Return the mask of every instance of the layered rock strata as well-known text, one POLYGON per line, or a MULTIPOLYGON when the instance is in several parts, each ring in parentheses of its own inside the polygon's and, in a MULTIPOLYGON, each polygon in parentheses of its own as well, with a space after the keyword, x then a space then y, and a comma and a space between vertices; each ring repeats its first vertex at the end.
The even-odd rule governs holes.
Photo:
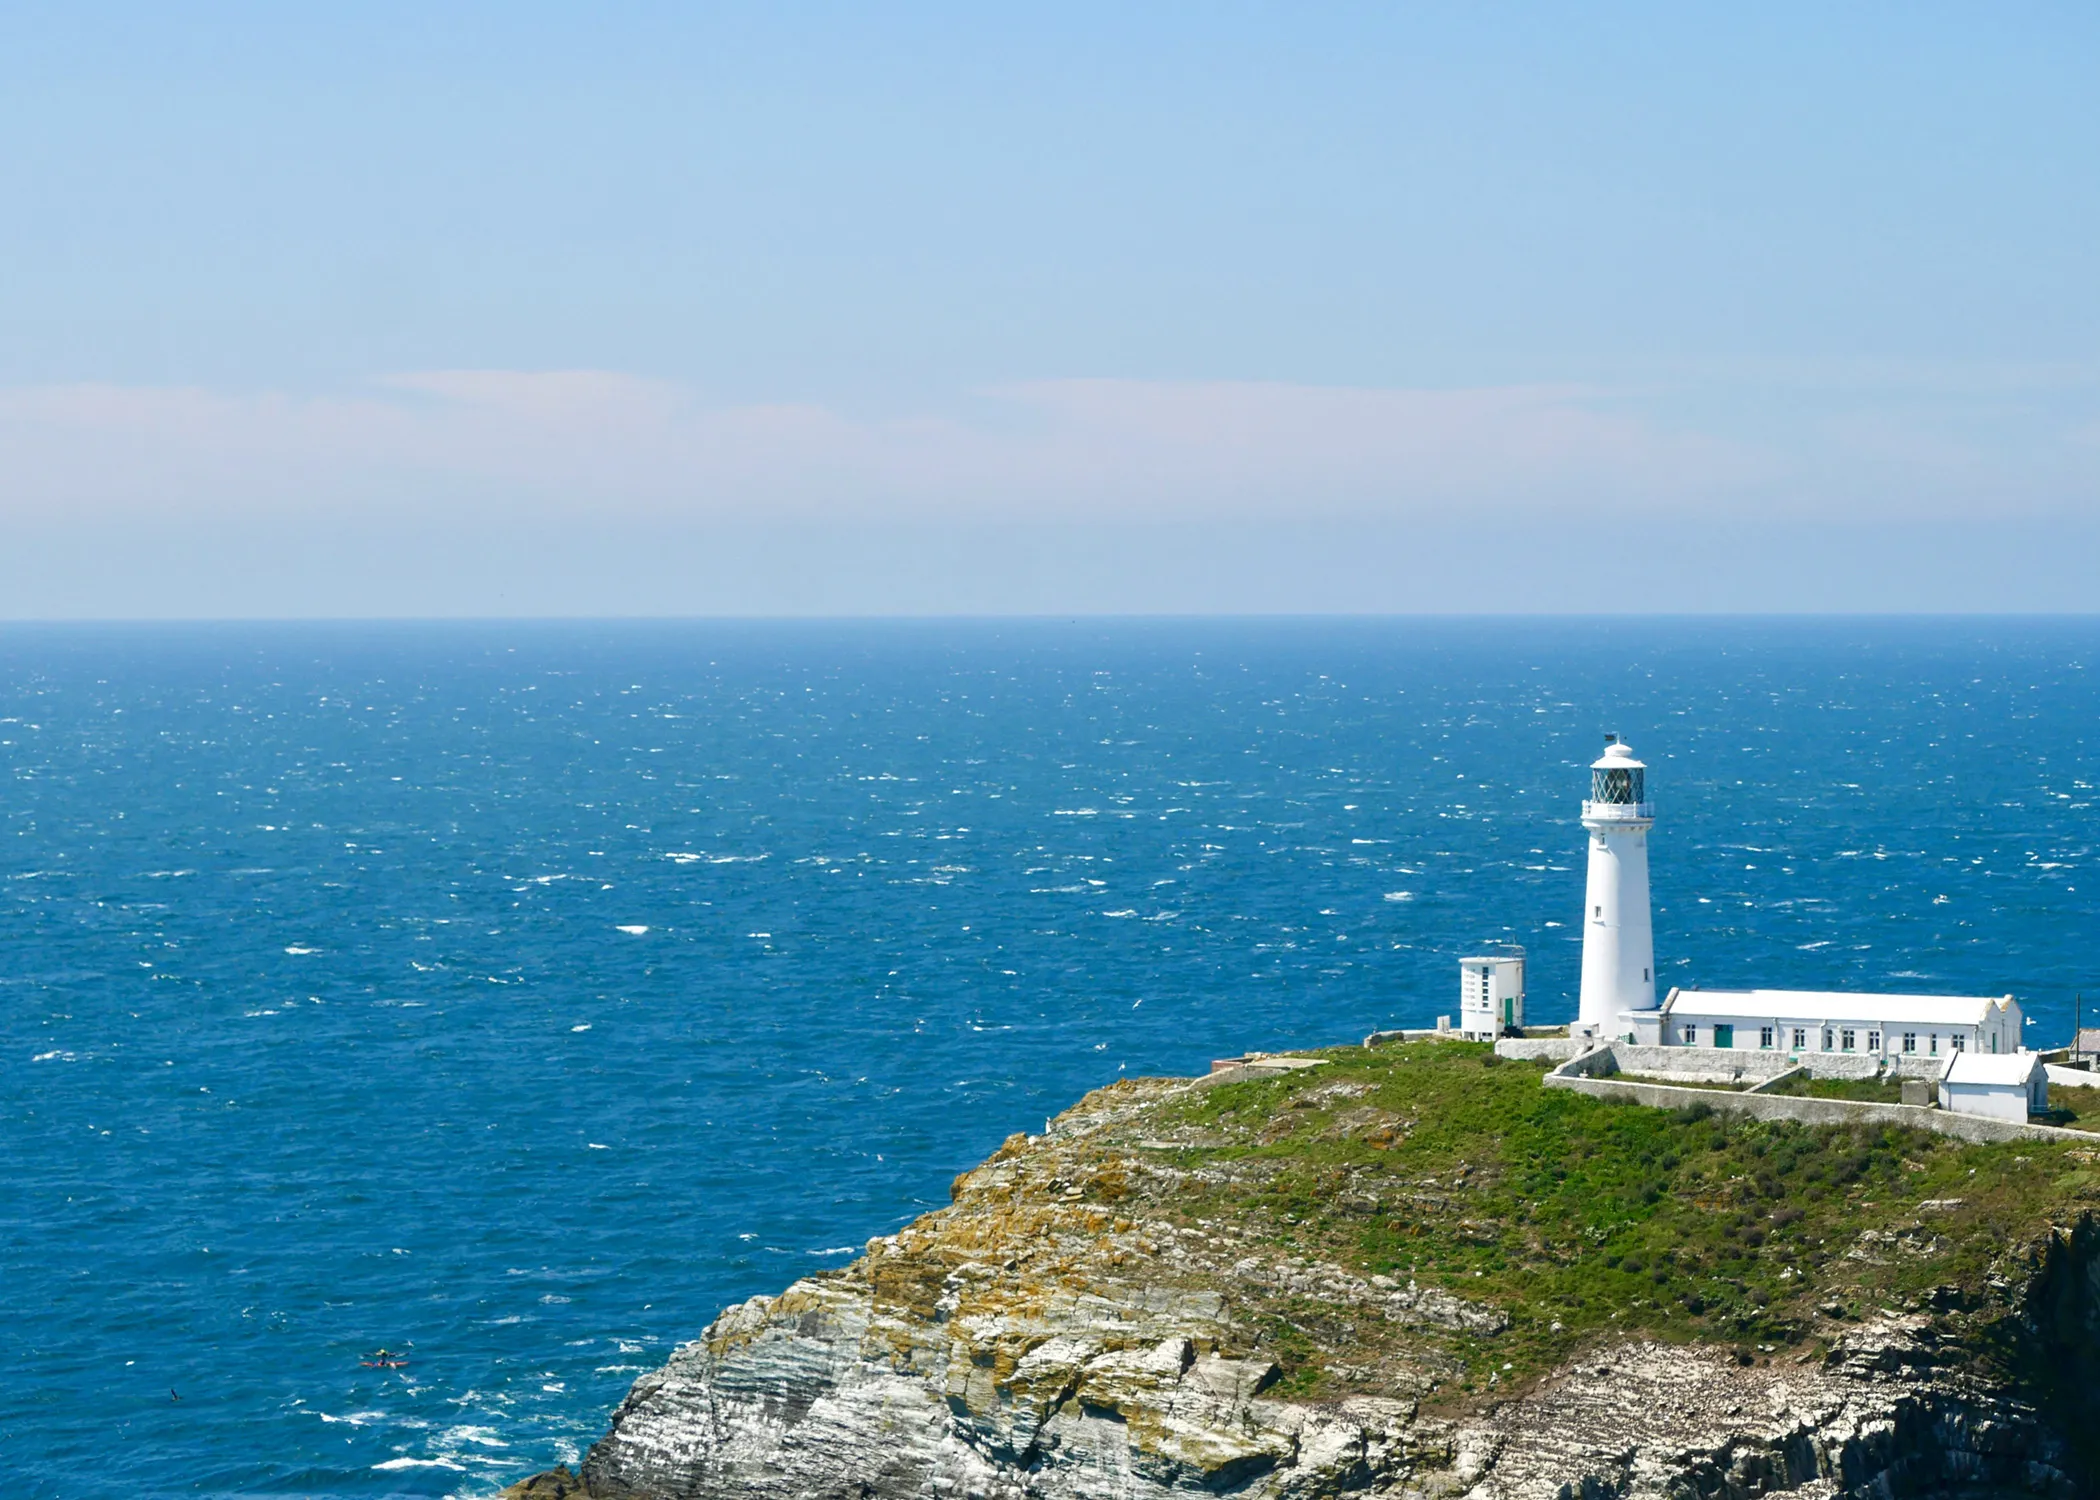
MULTIPOLYGON (((1243 1224, 1169 1214, 1192 1126, 1158 1139, 1158 1105, 1191 1085, 1156 1079, 1102 1090, 1037 1138, 1017 1137, 955 1185, 953 1205, 871 1244, 855 1264, 734 1308, 633 1387, 579 1473, 542 1476, 514 1493, 542 1500, 726 1500, 733 1496, 1118 1500, 1205 1494, 1284 1500, 1353 1494, 1522 1500, 1605 1497, 2081 1495, 2080 1468, 2047 1395, 1980 1372, 1931 1306, 1838 1318, 1798 1348, 1761 1351, 1607 1338, 1519 1390, 1502 1388, 1493 1350, 1509 1314, 1450 1290, 1287 1254, 1243 1224), (1317 1378, 1288 1378, 1280 1356, 1309 1305, 1325 1310, 1317 1378)), ((2090 1227, 2051 1238, 2028 1286, 2006 1291, 2031 1303, 2037 1346, 2075 1349, 2099 1332, 2100 1248, 2090 1227)))

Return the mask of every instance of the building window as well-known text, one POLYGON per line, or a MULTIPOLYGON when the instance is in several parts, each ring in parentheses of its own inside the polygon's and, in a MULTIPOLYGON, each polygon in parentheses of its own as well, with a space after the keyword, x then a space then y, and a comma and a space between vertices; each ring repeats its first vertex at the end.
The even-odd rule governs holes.
POLYGON ((1827 1051, 1833 1050, 1834 1044, 1834 1037, 1831 1028, 1824 1028, 1822 1034, 1822 1050, 1827 1051))
POLYGON ((1848 1052, 1855 1050, 1856 1034, 1852 1028, 1846 1028, 1841 1031, 1841 1050, 1848 1052))
POLYGON ((1792 1048, 1797 1051, 1805 1050, 1807 1046, 1806 1035, 1806 1029, 1797 1027, 1792 1029, 1792 1048))
POLYGON ((1916 1034, 1908 1032, 1903 1034, 1901 1041, 1901 1051, 1905 1054, 1914 1054, 1916 1050, 1916 1034))
POLYGON ((1950 1035, 1950 1049, 1955 1052, 1960 1052, 1964 1050, 1964 1038, 1959 1034, 1950 1035))
POLYGON ((1939 1053, 1939 1036, 1935 1033, 1929 1035, 1929 1055, 1937 1056, 1939 1053))
POLYGON ((1682 1036, 1684 1045, 1696 1045, 1697 1039, 1697 1024, 1688 1024, 1683 1027, 1682 1036))
POLYGON ((1774 1046, 1774 1028, 1768 1026, 1760 1029, 1760 1049, 1769 1050, 1774 1046))
POLYGON ((1877 1053, 1881 1050, 1881 1033, 1877 1031, 1869 1031, 1867 1037, 1867 1051, 1877 1053))

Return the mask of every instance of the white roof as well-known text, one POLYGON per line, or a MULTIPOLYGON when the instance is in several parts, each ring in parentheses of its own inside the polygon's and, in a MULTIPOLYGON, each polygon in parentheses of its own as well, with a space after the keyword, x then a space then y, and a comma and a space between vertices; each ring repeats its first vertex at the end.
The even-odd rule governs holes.
POLYGON ((1705 1017, 1912 1023, 1923 1025, 1977 1025, 1986 1022, 1992 1007, 2003 1006, 2010 997, 1978 997, 1760 989, 1740 990, 1678 989, 1669 1007, 1674 1016, 1697 1018, 1705 1017))
POLYGON ((1987 1085, 2026 1087, 2036 1069, 2045 1067, 2038 1053, 1994 1054, 1962 1052, 1952 1056, 1941 1073, 1942 1080, 1950 1084, 1987 1085))
POLYGON ((1636 758, 1629 745, 1622 741, 1616 741, 1607 746, 1599 759, 1592 763, 1591 769, 1646 769, 1645 764, 1636 758))

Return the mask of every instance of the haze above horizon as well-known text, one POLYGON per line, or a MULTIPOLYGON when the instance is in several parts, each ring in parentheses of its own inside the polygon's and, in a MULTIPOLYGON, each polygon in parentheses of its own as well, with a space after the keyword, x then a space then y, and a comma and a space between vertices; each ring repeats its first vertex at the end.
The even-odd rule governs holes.
POLYGON ((2094 611, 2100 588, 2100 291, 2089 265, 2100 231, 2100 13, 2068 5, 1713 8, 1106 7, 508 6, 305 8, 109 5, 16 8, 0 26, 0 196, 0 618, 1051 613, 2094 611))

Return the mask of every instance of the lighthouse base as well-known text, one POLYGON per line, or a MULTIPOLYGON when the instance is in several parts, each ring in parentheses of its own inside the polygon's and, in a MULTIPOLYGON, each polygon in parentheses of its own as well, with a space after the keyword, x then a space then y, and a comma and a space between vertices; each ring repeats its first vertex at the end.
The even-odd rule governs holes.
POLYGON ((1577 1022, 1570 1025, 1569 1036, 1595 1044, 1616 1043, 1649 1046, 1663 1045, 1664 1031, 1664 1010, 1659 1008, 1621 1012, 1610 1022, 1577 1022))

